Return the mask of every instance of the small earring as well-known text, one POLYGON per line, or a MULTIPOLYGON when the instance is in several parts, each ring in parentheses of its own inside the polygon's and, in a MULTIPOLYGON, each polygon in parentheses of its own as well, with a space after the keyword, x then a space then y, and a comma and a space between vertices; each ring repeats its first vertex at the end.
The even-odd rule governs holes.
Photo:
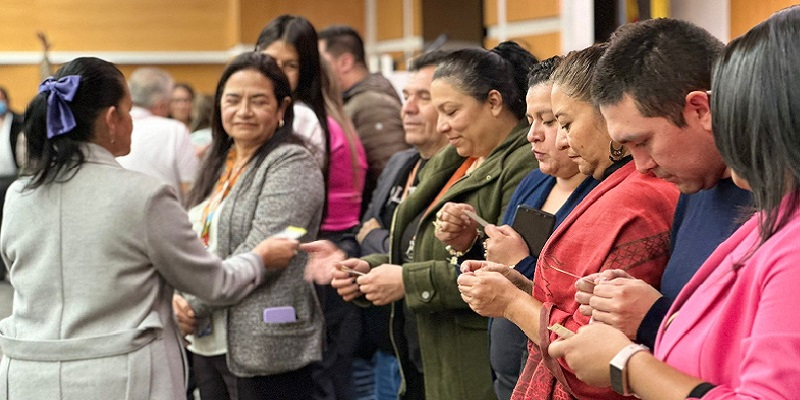
POLYGON ((278 128, 283 128, 285 124, 284 120, 282 119, 281 119, 278 124, 278 128))
POLYGON ((620 161, 625 155, 626 149, 624 145, 621 145, 618 149, 614 147, 614 141, 612 140, 609 145, 610 154, 609 157, 610 161, 615 162, 620 161))
POLYGON ((110 143, 113 144, 115 143, 115 137, 116 136, 112 135, 110 137, 110 143))

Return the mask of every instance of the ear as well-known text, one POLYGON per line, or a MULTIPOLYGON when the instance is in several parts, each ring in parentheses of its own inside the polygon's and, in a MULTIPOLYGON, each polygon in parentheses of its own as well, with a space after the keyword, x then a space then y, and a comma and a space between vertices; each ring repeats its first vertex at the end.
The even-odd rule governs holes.
POLYGON ((102 117, 103 121, 108 129, 109 135, 114 135, 117 128, 118 122, 118 115, 116 106, 111 106, 103 112, 102 117))
POLYGON ((342 53, 339 57, 334 60, 337 65, 337 67, 340 71, 345 72, 352 70, 355 64, 354 57, 351 53, 342 53))
POLYGON ((711 132, 712 128, 712 117, 710 109, 710 98, 706 91, 692 91, 685 97, 684 116, 688 122, 692 120, 697 121, 705 131, 711 132))
POLYGON ((486 102, 489 106, 491 112, 494 117, 499 116, 502 111, 504 102, 503 103, 503 98, 501 94, 496 90, 491 90, 488 95, 486 102))
POLYGON ((279 114, 280 120, 284 120, 285 113, 288 108, 291 104, 291 97, 286 96, 283 100, 282 100, 278 110, 279 114))

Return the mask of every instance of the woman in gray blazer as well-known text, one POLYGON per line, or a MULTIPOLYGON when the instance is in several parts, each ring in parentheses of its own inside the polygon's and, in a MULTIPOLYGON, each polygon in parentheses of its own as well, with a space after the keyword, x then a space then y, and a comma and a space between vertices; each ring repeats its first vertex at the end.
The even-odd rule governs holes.
POLYGON ((122 73, 112 64, 96 58, 78 58, 62 66, 54 76, 42 83, 24 118, 32 175, 14 183, 7 194, 0 247, 15 292, 13 314, 0 322, 0 347, 4 355, 0 364, 0 399, 177 399, 184 396, 184 365, 179 333, 172 314, 171 299, 175 289, 195 293, 211 304, 223 305, 236 303, 276 272, 286 267, 296 252, 297 241, 271 238, 224 262, 206 252, 191 227, 173 189, 155 179, 123 168, 113 158, 129 153, 131 140, 131 98, 122 73))
MULTIPOLYGON (((194 187, 189 196, 190 217, 201 239, 211 252, 223 257, 248 251, 260 241, 290 226, 305 228, 312 239, 316 236, 325 199, 323 178, 314 158, 292 131, 291 89, 288 80, 271 57, 260 53, 245 53, 234 59, 223 73, 216 90, 212 123, 213 140, 194 187)), ((265 284, 237 304, 227 308, 212 307, 203 300, 189 296, 185 299, 175 297, 176 313, 190 339, 198 388, 203 399, 311 399, 311 364, 321 359, 324 320, 313 287, 302 278, 306 255, 299 255, 292 260, 287 269, 267 275, 265 284)))

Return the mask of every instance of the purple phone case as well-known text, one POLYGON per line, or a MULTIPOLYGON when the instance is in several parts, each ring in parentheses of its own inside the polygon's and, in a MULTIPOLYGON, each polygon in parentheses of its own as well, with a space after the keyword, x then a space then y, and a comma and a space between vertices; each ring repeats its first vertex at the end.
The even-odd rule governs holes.
POLYGON ((273 307, 265 308, 263 312, 263 321, 266 323, 281 323, 296 322, 296 313, 294 307, 290 306, 281 306, 279 307, 273 307))

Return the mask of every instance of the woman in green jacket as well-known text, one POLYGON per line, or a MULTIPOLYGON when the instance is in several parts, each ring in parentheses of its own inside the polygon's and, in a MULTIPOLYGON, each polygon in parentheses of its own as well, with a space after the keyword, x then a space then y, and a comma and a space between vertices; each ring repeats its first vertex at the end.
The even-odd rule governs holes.
POLYGON ((406 312, 393 311, 392 336, 406 383, 400 390, 407 389, 403 398, 421 398, 409 376, 417 376, 420 368, 424 371, 424 396, 428 399, 494 399, 488 356, 487 319, 471 311, 461 298, 456 283, 460 257, 481 258, 483 253, 477 221, 463 221, 477 234, 457 249, 447 247, 435 237, 437 212, 447 203, 465 203, 485 219, 494 223, 500 222, 512 194, 521 179, 537 166, 525 138, 528 128, 525 113, 526 73, 537 60, 515 43, 505 42, 492 50, 468 49, 452 53, 437 68, 431 89, 431 98, 439 113, 437 129, 448 137, 450 145, 432 158, 420 172, 420 182, 415 191, 397 209, 391 229, 390 253, 343 261, 336 265, 367 274, 354 279, 352 273, 336 270, 332 284, 347 301, 357 299, 379 305, 394 303, 396 309, 404 299, 406 312), (414 357, 415 333, 400 324, 412 322, 416 316, 421 364, 414 357))

